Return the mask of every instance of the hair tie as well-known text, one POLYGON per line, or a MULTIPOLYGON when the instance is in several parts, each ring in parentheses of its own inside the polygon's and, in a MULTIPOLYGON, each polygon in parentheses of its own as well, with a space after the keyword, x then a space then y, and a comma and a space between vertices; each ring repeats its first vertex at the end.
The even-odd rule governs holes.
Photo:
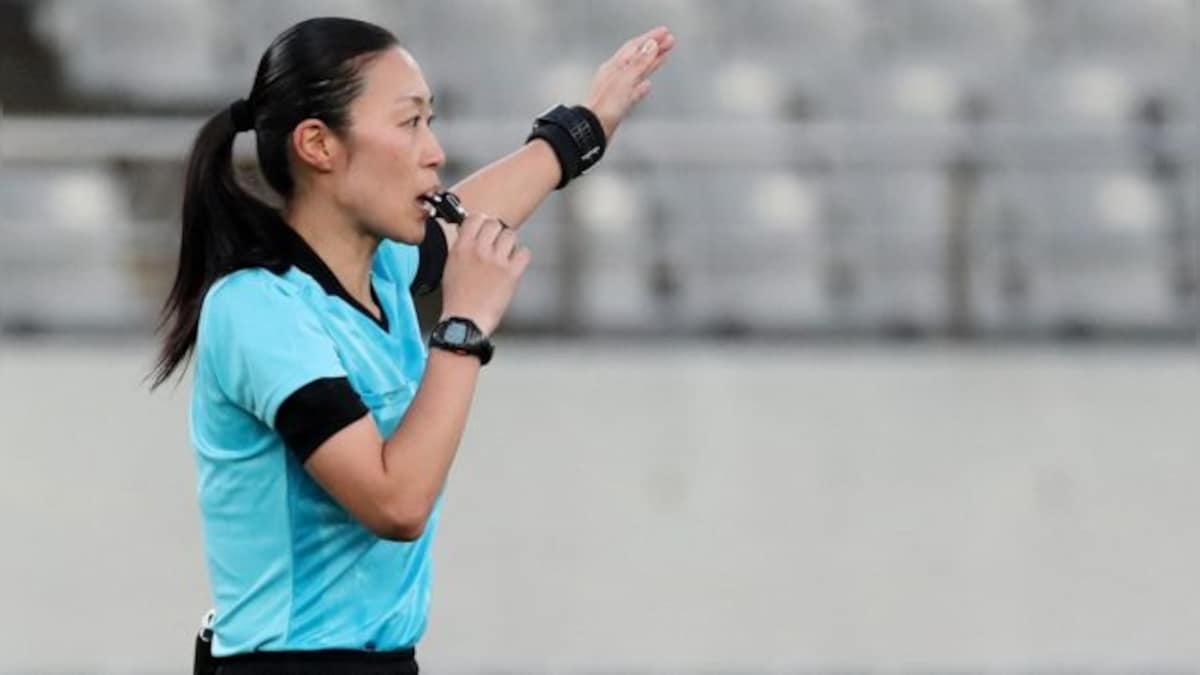
POLYGON ((248 131, 254 128, 254 115, 249 103, 245 98, 239 98, 230 105, 229 109, 229 113, 235 128, 239 132, 244 131, 248 131))

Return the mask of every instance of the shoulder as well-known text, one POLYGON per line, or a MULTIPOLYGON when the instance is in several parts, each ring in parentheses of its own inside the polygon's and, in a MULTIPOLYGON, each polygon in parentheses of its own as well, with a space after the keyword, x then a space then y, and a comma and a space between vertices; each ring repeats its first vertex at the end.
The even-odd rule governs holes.
POLYGON ((303 298, 301 287, 286 275, 278 275, 264 268, 248 268, 228 274, 213 284, 205 295, 201 308, 199 331, 201 335, 231 331, 235 325, 244 330, 253 330, 257 327, 266 330, 294 323, 311 312, 303 298))
POLYGON ((255 267, 235 271, 220 278, 210 287, 205 296, 204 307, 234 304, 245 301, 259 300, 280 297, 290 297, 296 295, 296 286, 282 275, 278 275, 264 268, 255 267))
POLYGON ((293 270, 279 276, 266 269, 256 268, 237 271, 219 279, 205 294, 196 338, 197 374, 212 385, 212 389, 271 426, 281 402, 313 379, 346 376, 335 345, 326 327, 327 317, 316 303, 317 292, 304 282, 305 276, 293 270))

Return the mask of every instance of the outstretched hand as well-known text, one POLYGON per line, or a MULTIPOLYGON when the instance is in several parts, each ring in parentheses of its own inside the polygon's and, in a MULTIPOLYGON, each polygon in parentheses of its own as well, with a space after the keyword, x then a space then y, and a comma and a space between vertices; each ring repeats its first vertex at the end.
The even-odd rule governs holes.
POLYGON ((621 46, 607 61, 600 65, 592 81, 589 96, 584 105, 594 113, 602 124, 607 137, 610 141, 616 129, 636 104, 649 94, 651 87, 649 77, 663 65, 675 44, 675 37, 667 27, 658 27, 631 39, 621 46))

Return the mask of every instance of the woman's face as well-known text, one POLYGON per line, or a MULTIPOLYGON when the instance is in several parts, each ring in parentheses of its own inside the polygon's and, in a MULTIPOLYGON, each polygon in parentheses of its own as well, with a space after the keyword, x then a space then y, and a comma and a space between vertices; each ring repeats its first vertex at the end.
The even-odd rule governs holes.
POLYGON ((438 171, 445 161, 445 154, 430 127, 432 117, 432 95, 418 65, 407 51, 396 46, 379 54, 364 66, 362 91, 350 106, 350 126, 343 135, 343 149, 333 171, 335 200, 363 226, 375 236, 416 244, 422 240, 425 230, 426 208, 420 199, 421 195, 440 189, 438 171))

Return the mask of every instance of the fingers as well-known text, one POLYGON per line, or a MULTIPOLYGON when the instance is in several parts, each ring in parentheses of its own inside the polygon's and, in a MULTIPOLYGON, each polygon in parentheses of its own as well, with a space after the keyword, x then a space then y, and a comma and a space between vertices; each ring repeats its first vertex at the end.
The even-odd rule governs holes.
POLYGON ((665 26, 658 26, 640 35, 635 37, 630 41, 639 49, 646 41, 653 40, 661 46, 661 42, 666 36, 670 34, 670 30, 665 26))
POLYGON ((644 46, 639 52, 639 56, 642 60, 639 68, 635 70, 634 82, 631 94, 631 99, 634 104, 638 103, 650 93, 651 84, 648 78, 665 63, 667 53, 675 44, 674 36, 667 32, 659 42, 647 41, 644 46))
POLYGON ((637 60, 642 63, 647 67, 654 62, 659 50, 659 45, 657 41, 653 39, 646 39, 638 48, 636 56, 637 60))
POLYGON ((471 212, 460 227, 459 234, 457 241, 467 242, 477 240, 479 236, 481 229, 487 219, 486 215, 476 212, 471 212))
POLYGON ((504 227, 496 238, 495 247, 496 254, 502 259, 511 259, 517 247, 517 239, 516 234, 513 230, 504 227))
POLYGON ((532 253, 530 249, 519 245, 514 251, 512 258, 514 274, 519 277, 522 275, 532 260, 532 253))
POLYGON ((635 51, 623 68, 627 75, 632 77, 635 83, 647 78, 659 69, 665 63, 667 56, 677 43, 673 34, 665 30, 662 34, 655 37, 647 38, 638 43, 635 38, 635 51))
POLYGON ((481 253, 493 260, 508 261, 517 261, 521 250, 526 250, 520 245, 516 232, 510 228, 500 219, 473 213, 464 224, 459 237, 459 241, 471 241, 481 253))
POLYGON ((482 251, 487 251, 495 248, 497 240, 500 235, 506 229, 496 218, 487 217, 484 221, 480 228, 478 236, 478 243, 482 251))
POLYGON ((656 27, 656 28, 631 38, 621 45, 614 56, 622 60, 627 60, 635 55, 638 49, 647 39, 651 39, 654 35, 656 31, 666 31, 665 27, 656 27))
POLYGON ((478 241, 489 246, 493 245, 499 232, 507 227, 501 220, 479 212, 471 212, 460 227, 457 240, 466 242, 478 241))
POLYGON ((666 26, 659 26, 629 40, 620 47, 609 60, 601 64, 594 76, 586 105, 602 120, 606 134, 611 134, 630 111, 631 107, 649 94, 650 86, 646 80, 664 64, 667 56, 676 45, 676 38, 666 26))
POLYGON ((664 26, 659 26, 629 40, 620 47, 615 55, 617 61, 625 66, 634 62, 652 41, 655 50, 662 48, 660 43, 669 33, 669 29, 664 26))
POLYGON ((673 34, 668 34, 659 44, 657 55, 644 72, 643 77, 647 77, 657 71, 665 62, 667 56, 676 43, 675 38, 673 34))
POLYGON ((676 43, 676 38, 674 34, 668 31, 659 41, 659 50, 660 56, 664 55, 672 49, 676 43))

